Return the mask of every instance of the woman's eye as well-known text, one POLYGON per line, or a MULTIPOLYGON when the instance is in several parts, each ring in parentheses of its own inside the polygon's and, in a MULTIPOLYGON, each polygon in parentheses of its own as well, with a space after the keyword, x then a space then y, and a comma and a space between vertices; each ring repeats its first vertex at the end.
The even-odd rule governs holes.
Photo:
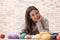
POLYGON ((31 15, 34 16, 34 14, 31 15))

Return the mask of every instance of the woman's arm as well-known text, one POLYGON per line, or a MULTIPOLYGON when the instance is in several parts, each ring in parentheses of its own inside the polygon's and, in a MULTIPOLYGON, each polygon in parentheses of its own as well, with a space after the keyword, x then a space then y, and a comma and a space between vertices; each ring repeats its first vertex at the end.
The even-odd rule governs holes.
POLYGON ((43 31, 49 32, 49 25, 48 20, 42 17, 41 20, 39 20, 36 24, 38 28, 39 32, 45 32, 43 31))
POLYGON ((44 29, 44 31, 49 32, 49 21, 45 18, 43 17, 41 22, 44 29))
POLYGON ((44 23, 43 23, 45 31, 49 32, 49 23, 47 19, 45 19, 44 23))

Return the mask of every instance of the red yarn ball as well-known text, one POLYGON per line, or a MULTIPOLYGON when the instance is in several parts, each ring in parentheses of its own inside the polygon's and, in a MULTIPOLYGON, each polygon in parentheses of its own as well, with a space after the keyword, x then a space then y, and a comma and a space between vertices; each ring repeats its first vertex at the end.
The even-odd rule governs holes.
POLYGON ((0 38, 3 39, 5 38, 5 35, 4 34, 0 34, 0 38))
POLYGON ((60 40, 60 35, 57 35, 57 38, 55 39, 60 40))

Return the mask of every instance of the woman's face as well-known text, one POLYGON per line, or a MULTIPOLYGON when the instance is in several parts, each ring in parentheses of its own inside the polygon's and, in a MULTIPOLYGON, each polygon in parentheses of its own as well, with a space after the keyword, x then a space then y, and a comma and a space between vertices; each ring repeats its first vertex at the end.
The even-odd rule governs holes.
POLYGON ((36 10, 32 10, 30 13, 30 18, 35 22, 37 22, 40 18, 40 13, 36 10))

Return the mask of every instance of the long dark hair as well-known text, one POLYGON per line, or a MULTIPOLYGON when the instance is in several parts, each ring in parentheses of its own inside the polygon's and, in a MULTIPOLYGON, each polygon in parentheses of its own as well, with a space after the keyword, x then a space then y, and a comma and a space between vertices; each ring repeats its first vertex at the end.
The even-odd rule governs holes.
POLYGON ((32 35, 32 24, 35 24, 30 17, 30 12, 33 10, 37 10, 39 12, 37 8, 35 6, 31 6, 29 7, 28 7, 25 14, 25 19, 26 29, 30 35, 31 33, 32 35))

